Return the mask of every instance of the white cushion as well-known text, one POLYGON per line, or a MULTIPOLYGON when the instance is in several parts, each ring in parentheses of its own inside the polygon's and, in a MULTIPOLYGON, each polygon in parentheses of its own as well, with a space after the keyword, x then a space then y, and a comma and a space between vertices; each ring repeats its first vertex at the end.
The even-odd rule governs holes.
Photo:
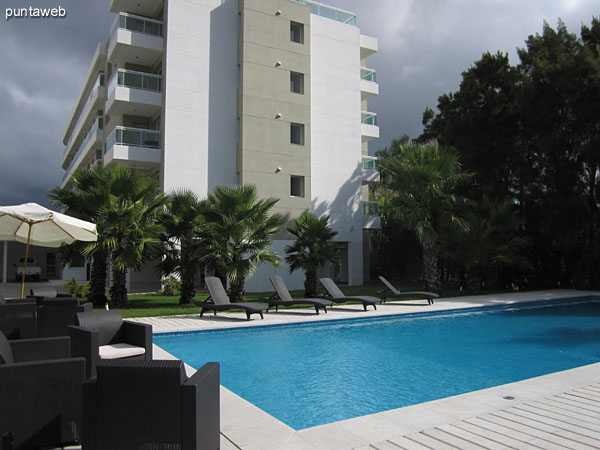
POLYGON ((111 359, 126 358, 134 356, 141 355, 145 354, 145 348, 136 346, 130 344, 124 343, 116 343, 118 344, 105 345, 99 347, 99 353, 100 359, 111 359))

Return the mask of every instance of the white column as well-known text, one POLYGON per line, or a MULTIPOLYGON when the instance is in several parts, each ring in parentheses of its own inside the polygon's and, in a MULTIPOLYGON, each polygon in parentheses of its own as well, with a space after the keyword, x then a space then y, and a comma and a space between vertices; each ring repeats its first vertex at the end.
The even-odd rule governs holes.
POLYGON ((7 267, 8 243, 7 241, 3 241, 3 265, 2 280, 3 284, 7 284, 7 267))

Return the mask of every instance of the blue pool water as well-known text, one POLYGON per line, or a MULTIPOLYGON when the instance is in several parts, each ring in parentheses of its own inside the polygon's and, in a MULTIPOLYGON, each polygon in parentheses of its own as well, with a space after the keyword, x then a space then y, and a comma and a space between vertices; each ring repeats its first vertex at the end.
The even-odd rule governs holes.
POLYGON ((600 302, 594 300, 514 308, 488 308, 463 312, 422 314, 299 325, 292 325, 153 336, 155 343, 197 369, 208 361, 219 361, 221 365, 221 384, 295 429, 303 428, 410 405, 529 378, 600 361, 600 302))

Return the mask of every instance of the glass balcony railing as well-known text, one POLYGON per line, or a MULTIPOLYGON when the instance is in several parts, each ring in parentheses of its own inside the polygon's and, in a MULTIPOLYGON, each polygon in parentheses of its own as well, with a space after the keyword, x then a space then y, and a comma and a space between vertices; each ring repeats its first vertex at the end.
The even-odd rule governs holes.
POLYGON ((157 92, 162 92, 162 77, 159 75, 123 69, 118 69, 111 79, 109 86, 109 92, 113 91, 117 85, 125 87, 157 92))
POLYGON ((120 13, 117 17, 111 33, 111 39, 118 29, 125 29, 131 31, 148 34, 159 37, 163 37, 163 22, 156 20, 144 17, 126 13, 120 13))
POLYGON ((117 126, 110 135, 106 141, 106 146, 105 153, 115 145, 120 145, 151 148, 160 148, 160 131, 132 128, 117 126))
POLYGON ((365 68, 361 68, 361 79, 367 81, 373 82, 377 82, 376 77, 376 71, 371 69, 365 68))
POLYGON ((365 201, 362 202, 363 210, 363 215, 368 216, 377 216, 378 214, 378 206, 377 202, 365 201))
POLYGON ((104 72, 100 72, 86 99, 82 108, 80 112, 78 120, 65 147, 65 152, 69 150, 78 133, 77 132, 81 124, 85 120, 85 116, 83 113, 88 107, 91 102, 93 95, 97 92, 98 88, 105 85, 105 76, 104 72))
POLYGON ((377 126, 377 116, 375 113, 367 112, 362 112, 361 119, 361 123, 363 124, 377 126))
POLYGON ((99 116, 88 131, 84 139, 80 145, 76 153, 69 164, 63 177, 63 180, 73 168, 75 163, 78 159, 82 153, 89 142, 91 138, 98 130, 102 130, 103 128, 104 116, 99 116))
POLYGON ((356 25, 356 15, 352 14, 352 13, 317 2, 309 0, 291 0, 303 4, 308 5, 311 13, 319 16, 324 17, 344 23, 352 25, 356 25))
POLYGON ((363 157, 362 162, 362 168, 366 170, 378 170, 378 160, 375 158, 369 158, 363 157))

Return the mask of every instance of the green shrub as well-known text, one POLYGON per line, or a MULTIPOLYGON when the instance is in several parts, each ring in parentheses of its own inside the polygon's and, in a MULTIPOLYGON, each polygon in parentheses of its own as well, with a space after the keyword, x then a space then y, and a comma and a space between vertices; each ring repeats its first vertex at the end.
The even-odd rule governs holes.
POLYGON ((181 294, 181 288, 182 284, 181 280, 180 280, 173 276, 169 276, 169 277, 161 279, 161 283, 163 287, 161 293, 167 296, 175 296, 181 294))
POLYGON ((87 296, 90 291, 90 287, 89 283, 80 283, 73 277, 68 281, 64 283, 70 294, 74 295, 83 300, 87 300, 87 296))

